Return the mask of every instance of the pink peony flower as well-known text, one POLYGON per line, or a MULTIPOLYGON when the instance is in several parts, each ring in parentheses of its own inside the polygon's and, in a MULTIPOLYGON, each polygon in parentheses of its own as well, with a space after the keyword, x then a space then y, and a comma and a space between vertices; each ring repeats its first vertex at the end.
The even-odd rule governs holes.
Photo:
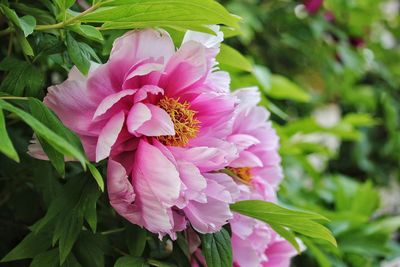
POLYGON ((239 99, 240 103, 236 108, 233 123, 232 132, 227 139, 237 147, 239 155, 236 159, 229 163, 229 169, 237 176, 243 185, 250 185, 255 190, 242 189, 241 199, 259 199, 269 201, 275 201, 275 192, 283 176, 280 164, 281 159, 278 152, 279 146, 279 139, 268 118, 269 114, 266 109, 257 105, 260 101, 260 94, 257 88, 244 88, 233 93, 239 99))
MULTIPOLYGON (((241 100, 235 111, 232 132, 228 139, 236 145, 238 149, 239 157, 230 163, 228 168, 233 174, 240 190, 237 200, 258 199, 276 203, 276 190, 282 178, 282 172, 280 164, 280 157, 278 153, 279 141, 275 131, 268 120, 269 114, 264 108, 256 106, 261 99, 257 88, 244 88, 233 93, 241 100)), ((280 237, 266 224, 257 220, 237 214, 236 213, 230 223, 232 231, 232 241, 233 255, 235 266, 267 266, 278 267, 289 266, 290 258, 296 254, 295 249, 286 241, 280 237)))
POLYGON ((89 159, 99 161, 109 157, 108 164, 107 187, 110 203, 117 212, 131 222, 161 235, 169 234, 174 238, 176 232, 186 228, 188 220, 197 231, 204 233, 218 231, 232 216, 229 206, 238 192, 231 178, 225 174, 207 172, 224 168, 236 155, 236 147, 225 139, 232 129, 232 116, 237 99, 229 93, 229 75, 217 69, 216 57, 223 37, 217 26, 212 28, 217 36, 193 32, 187 32, 180 48, 176 51, 170 36, 163 30, 130 31, 116 40, 107 63, 92 66, 86 78, 76 68, 72 69, 67 80, 61 84, 50 87, 44 101, 68 127, 79 135, 89 159))
POLYGON ((323 0, 304 0, 303 2, 305 6, 308 13, 313 14, 317 13, 323 4, 323 0))
POLYGON ((297 252, 290 243, 281 237, 263 222, 237 214, 236 213, 230 223, 232 231, 232 245, 234 266, 239 267, 249 266, 282 267, 289 267, 290 265, 291 258, 297 254, 297 252))

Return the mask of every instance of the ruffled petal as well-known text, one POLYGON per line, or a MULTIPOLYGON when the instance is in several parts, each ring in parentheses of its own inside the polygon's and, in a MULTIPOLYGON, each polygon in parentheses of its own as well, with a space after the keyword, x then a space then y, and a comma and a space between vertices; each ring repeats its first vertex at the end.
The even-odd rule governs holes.
POLYGON ((195 200, 201 202, 206 202, 206 197, 203 191, 206 188, 207 184, 206 180, 197 167, 193 163, 183 161, 179 161, 178 166, 181 179, 183 183, 187 188, 184 192, 184 197, 188 200, 195 200))
POLYGON ((240 195, 240 191, 238 186, 229 175, 222 173, 205 173, 204 176, 208 179, 206 180, 211 180, 216 182, 220 185, 230 194, 230 198, 234 201, 238 199, 240 195))
POLYGON ((260 142, 258 139, 251 135, 247 134, 233 134, 228 137, 227 140, 235 144, 239 152, 248 148, 252 146, 252 145, 259 144, 260 142))
POLYGON ((152 116, 151 113, 150 109, 144 104, 139 102, 134 105, 131 109, 128 114, 127 121, 127 127, 128 131, 132 134, 135 134, 137 129, 143 125, 146 121, 150 120, 152 116))
POLYGON ((237 168, 242 167, 250 167, 252 168, 257 167, 261 167, 263 166, 263 162, 261 161, 259 157, 258 157, 254 154, 248 151, 243 151, 238 155, 240 156, 228 165, 231 167, 237 168))
POLYGON ((289 267, 290 265, 291 258, 296 255, 297 255, 297 252, 289 242, 283 239, 274 242, 266 249, 265 253, 267 257, 267 261, 262 265, 265 267, 289 267))
POLYGON ((111 159, 108 161, 107 174, 107 189, 110 203, 115 210, 122 216, 128 220, 132 223, 136 224, 143 225, 139 210, 135 203, 135 195, 134 190, 132 185, 129 181, 128 176, 124 167, 119 163, 111 159))
POLYGON ((212 48, 219 47, 224 38, 223 32, 219 30, 221 28, 217 25, 212 25, 208 27, 217 34, 216 35, 212 35, 212 34, 194 31, 190 31, 190 30, 186 32, 183 39, 182 44, 186 43, 190 41, 194 41, 202 44, 207 48, 212 48))
POLYGON ((146 104, 147 108, 151 111, 151 119, 145 122, 138 128, 137 132, 147 136, 158 136, 171 135, 175 135, 174 125, 170 117, 166 111, 162 109, 157 106, 150 104, 146 104))
MULTIPOLYGON (((128 89, 129 90, 124 90, 114 94, 108 96, 102 100, 100 104, 97 108, 96 110, 93 118, 94 120, 99 117, 103 115, 111 108, 120 101, 123 97, 134 95, 136 92, 136 90, 128 89)), ((119 111, 124 108, 120 107, 119 111)))
POLYGON ((128 70, 136 63, 144 59, 151 58, 156 60, 162 58, 166 63, 175 51, 175 47, 169 34, 165 31, 161 30, 147 29, 148 30, 131 31, 116 39, 113 45, 113 48, 110 55, 110 60, 114 63, 119 63, 118 68, 122 70, 128 70))
MULTIPOLYGON (((101 100, 109 95, 120 91, 131 68, 146 59, 151 59, 159 63, 163 64, 168 61, 175 51, 174 45, 170 37, 166 31, 149 29, 147 30, 135 31, 131 31, 116 39, 113 46, 109 60, 106 64, 102 65, 91 74, 88 81, 88 94, 96 100, 101 100)), ((135 88, 127 88, 130 89, 137 89, 135 88)))
POLYGON ((142 87, 141 87, 135 95, 134 98, 134 103, 147 99, 149 94, 155 95, 154 96, 158 94, 163 94, 164 92, 165 91, 161 88, 157 86, 153 85, 146 85, 142 87))
POLYGON ((100 161, 108 157, 110 153, 112 147, 116 141, 121 130, 123 126, 125 118, 124 112, 121 112, 113 116, 107 123, 100 133, 97 144, 96 149, 96 162, 100 161))
POLYGON ((219 53, 220 49, 220 45, 223 40, 224 35, 222 31, 220 31, 220 25, 210 25, 209 28, 214 31, 215 35, 207 33, 191 31, 187 31, 183 39, 182 46, 189 42, 196 42, 202 44, 206 49, 206 54, 208 68, 211 69, 215 64, 216 66, 216 61, 215 56, 219 53))
POLYGON ((229 204, 215 199, 211 197, 207 198, 207 203, 200 203, 193 201, 190 202, 184 210, 185 214, 191 223, 194 229, 201 233, 210 233, 215 232, 220 230, 223 225, 227 223, 228 220, 232 218, 232 214, 229 209, 229 204))
POLYGON ((225 93, 225 94, 230 92, 230 85, 231 79, 229 73, 224 71, 215 71, 211 73, 210 73, 207 78, 205 82, 205 85, 211 89, 211 91, 218 93, 225 93))
POLYGON ((260 92, 257 87, 246 87, 248 88, 243 88, 239 90, 234 91, 233 93, 240 101, 241 108, 248 108, 255 107, 261 100, 261 96, 260 92))
POLYGON ((149 144, 144 141, 140 141, 137 151, 132 172, 133 182, 136 191, 138 203, 141 209, 146 228, 151 231, 157 233, 169 233, 173 227, 173 221, 171 207, 175 205, 180 193, 181 183, 178 172, 173 164, 155 147, 149 144))
POLYGON ((92 119, 98 104, 88 96, 85 83, 80 81, 72 80, 73 81, 67 80, 61 84, 49 87, 47 96, 44 99, 44 103, 51 109, 52 109, 68 128, 79 134, 85 134, 90 135, 95 134, 91 127, 92 123, 92 119))
POLYGON ((156 62, 151 62, 146 63, 149 59, 141 64, 138 64, 138 66, 134 66, 132 70, 130 70, 124 80, 122 87, 124 89, 135 88, 139 88, 146 85, 156 85, 161 77, 163 69, 164 69, 164 65, 156 62))
POLYGON ((160 87, 164 88, 166 94, 170 97, 178 97, 186 93, 191 93, 190 88, 196 89, 195 84, 201 80, 204 80, 207 74, 207 64, 205 54, 205 47, 199 43, 193 42, 188 42, 183 45, 173 56, 166 65, 165 73, 160 80, 160 87))

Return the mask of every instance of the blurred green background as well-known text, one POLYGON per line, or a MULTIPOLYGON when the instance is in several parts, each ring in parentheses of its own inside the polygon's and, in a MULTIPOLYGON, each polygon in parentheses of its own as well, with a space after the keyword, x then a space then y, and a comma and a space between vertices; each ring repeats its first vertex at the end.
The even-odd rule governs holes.
POLYGON ((400 142, 400 122, 399 118, 400 98, 400 81, 399 12, 400 2, 395 0, 384 1, 370 0, 318 0, 290 1, 230 0, 221 2, 233 13, 243 17, 242 35, 226 40, 256 66, 247 72, 238 66, 231 66, 224 61, 227 69, 234 72, 232 86, 236 88, 257 84, 263 92, 263 104, 267 106, 280 136, 285 178, 278 195, 283 203, 317 211, 331 219, 329 226, 338 240, 339 248, 335 249, 311 240, 305 240, 308 250, 294 260, 293 266, 400 266, 400 251, 398 231, 400 224, 400 188, 399 184, 400 142))

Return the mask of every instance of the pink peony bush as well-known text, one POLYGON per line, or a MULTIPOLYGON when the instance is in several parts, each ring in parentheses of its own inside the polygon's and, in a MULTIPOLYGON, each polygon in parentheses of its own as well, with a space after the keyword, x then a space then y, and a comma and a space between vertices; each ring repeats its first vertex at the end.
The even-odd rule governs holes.
MULTIPOLYGON (((232 215, 228 205, 238 200, 257 199, 276 202, 276 191, 282 176, 278 151, 278 137, 268 121, 268 112, 263 108, 257 106, 260 96, 255 88, 246 88, 231 94, 229 88, 229 74, 219 70, 216 59, 223 36, 218 27, 212 27, 216 35, 193 32, 187 32, 180 48, 176 50, 168 32, 152 29, 128 32, 115 41, 109 60, 103 65, 92 65, 87 77, 83 76, 76 68, 72 69, 67 80, 61 84, 50 87, 43 102, 55 112, 65 125, 79 135, 89 159, 97 162, 108 158, 107 189, 111 205, 119 214, 132 223, 143 227, 161 237, 167 234, 176 239, 176 232, 184 230, 190 225, 199 233, 215 233, 230 222, 235 266, 287 266, 294 251, 292 247, 262 222, 238 214, 232 215)), ((37 142, 30 146, 30 153, 39 158, 45 158, 37 142)))

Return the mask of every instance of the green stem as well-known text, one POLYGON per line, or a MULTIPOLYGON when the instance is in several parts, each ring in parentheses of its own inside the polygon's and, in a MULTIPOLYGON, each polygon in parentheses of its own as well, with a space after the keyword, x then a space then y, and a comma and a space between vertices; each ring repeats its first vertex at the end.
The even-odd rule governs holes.
POLYGON ((147 262, 150 266, 157 266, 155 267, 159 266, 163 266, 164 264, 161 262, 157 260, 152 259, 148 259, 147 262))
POLYGON ((101 232, 101 235, 107 235, 115 233, 117 233, 121 232, 125 230, 125 228, 118 228, 116 229, 109 230, 107 231, 101 232))
POLYGON ((65 26, 63 22, 59 22, 61 23, 46 25, 37 25, 35 28, 35 30, 41 31, 44 30, 59 29, 64 27, 65 26))
POLYGON ((64 27, 74 23, 84 16, 94 11, 100 7, 103 2, 99 2, 97 3, 78 15, 67 20, 56 24, 44 25, 37 25, 34 29, 40 31, 43 30, 59 29, 64 28, 64 27))
POLYGON ((0 36, 3 36, 8 34, 12 32, 14 30, 10 27, 9 27, 5 29, 0 31, 0 36))
POLYGON ((12 96, 0 96, 0 99, 9 100, 28 100, 28 97, 24 97, 12 96))

